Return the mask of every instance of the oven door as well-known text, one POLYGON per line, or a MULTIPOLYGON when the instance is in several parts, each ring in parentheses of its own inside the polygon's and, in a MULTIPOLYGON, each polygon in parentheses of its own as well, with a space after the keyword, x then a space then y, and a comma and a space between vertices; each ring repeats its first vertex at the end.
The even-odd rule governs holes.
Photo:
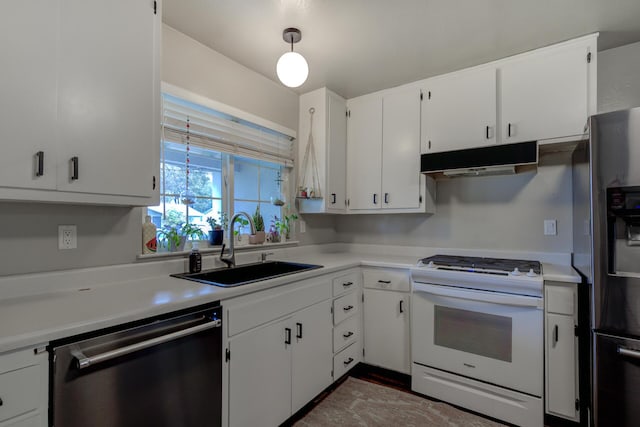
POLYGON ((543 302, 542 298, 467 289, 450 286, 414 283, 412 299, 412 356, 415 363, 461 375, 536 396, 543 396, 543 302))

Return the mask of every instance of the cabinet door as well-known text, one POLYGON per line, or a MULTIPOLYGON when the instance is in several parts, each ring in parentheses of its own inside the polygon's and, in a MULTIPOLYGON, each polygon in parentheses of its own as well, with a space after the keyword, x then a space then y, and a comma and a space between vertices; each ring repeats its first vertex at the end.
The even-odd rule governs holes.
POLYGON ((404 373, 410 373, 410 341, 409 318, 409 295, 405 293, 389 291, 364 289, 364 336, 365 362, 374 365, 404 373))
POLYGON ((576 370, 577 363, 576 352, 576 338, 574 334, 574 321, 572 316, 553 314, 546 314, 547 379, 547 393, 546 398, 547 412, 575 420, 579 419, 575 406, 575 401, 577 397, 576 370))
POLYGON ((61 0, 58 73, 59 155, 58 189, 66 191, 147 197, 151 195, 156 146, 160 143, 154 139, 154 129, 157 125, 154 102, 158 101, 154 94, 158 74, 154 66, 157 47, 154 36, 155 26, 159 24, 160 14, 154 14, 153 2, 145 0, 61 0), (78 157, 78 178, 72 179, 72 157, 78 157))
POLYGON ((587 58, 588 50, 587 46, 557 48, 552 51, 539 52, 505 63, 500 68, 502 124, 502 142, 511 143, 562 137, 584 134, 588 116, 588 67, 587 58))
POLYGON ((382 175, 382 190, 381 201, 382 208, 398 209, 407 208, 418 208, 420 204, 420 104, 420 90, 408 89, 395 90, 384 96, 383 103, 382 175))
POLYGON ((455 73, 448 76, 431 79, 425 87, 422 114, 422 152, 431 153, 492 145, 496 143, 496 68, 486 68, 455 73))
POLYGON ((296 412, 332 383, 332 374, 331 376, 333 358, 332 347, 332 328, 331 301, 328 300, 314 305, 295 314, 293 320, 294 342, 292 360, 292 413, 296 412))
POLYGON ((381 205, 380 193, 381 187, 382 147, 382 97, 377 96, 365 96, 353 99, 348 101, 349 117, 347 122, 348 136, 348 161, 347 175, 348 179, 349 210, 379 209, 381 205))
MULTIPOLYGON (((229 342, 230 357, 229 364, 229 425, 238 427, 255 426, 277 426, 291 415, 291 345, 286 343, 287 333, 286 328, 291 328, 291 317, 282 321, 248 331, 233 338, 229 342)), ((290 337, 293 341, 293 330, 290 337)))
POLYGON ((0 15, 0 56, 2 60, 2 77, 0 81, 0 144, 2 148, 0 159, 0 186, 20 188, 54 189, 56 184, 56 106, 57 102, 56 85, 56 66, 58 11, 58 2, 54 0, 12 0, 3 2, 2 11, 0 15), (36 154, 42 150, 43 162, 42 176, 36 176, 37 164, 36 154))
POLYGON ((346 108, 345 100, 333 94, 329 93, 327 101, 328 103, 328 124, 327 135, 328 139, 327 164, 327 183, 328 187, 325 196, 327 210, 343 212, 346 207, 346 183, 347 139, 347 119, 345 114, 346 108))

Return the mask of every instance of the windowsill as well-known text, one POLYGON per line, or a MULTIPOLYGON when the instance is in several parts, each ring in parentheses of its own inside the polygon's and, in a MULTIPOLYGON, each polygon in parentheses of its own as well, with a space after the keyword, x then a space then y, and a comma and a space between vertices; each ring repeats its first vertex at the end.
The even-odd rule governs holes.
MULTIPOLYGON (((258 250, 266 248, 279 248, 283 247, 298 246, 299 241, 290 240, 284 242, 274 243, 252 244, 246 244, 238 246, 234 246, 234 251, 243 251, 258 250)), ((153 254, 140 254, 136 256, 137 260, 149 260, 171 258, 187 257, 191 252, 191 250, 182 250, 184 251, 166 252, 160 252, 153 254)), ((204 255, 214 253, 219 253, 223 246, 208 246, 206 247, 200 247, 199 252, 204 255)))

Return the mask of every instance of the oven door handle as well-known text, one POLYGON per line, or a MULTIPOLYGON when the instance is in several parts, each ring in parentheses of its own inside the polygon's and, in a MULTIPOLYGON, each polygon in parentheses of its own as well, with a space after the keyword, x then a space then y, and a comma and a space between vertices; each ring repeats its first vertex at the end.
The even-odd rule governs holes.
POLYGON ((539 309, 543 309, 543 302, 542 298, 505 294, 500 294, 493 292, 461 289, 449 287, 417 283, 413 283, 413 287, 414 291, 440 296, 468 300, 484 302, 502 305, 525 307, 531 307, 539 309))

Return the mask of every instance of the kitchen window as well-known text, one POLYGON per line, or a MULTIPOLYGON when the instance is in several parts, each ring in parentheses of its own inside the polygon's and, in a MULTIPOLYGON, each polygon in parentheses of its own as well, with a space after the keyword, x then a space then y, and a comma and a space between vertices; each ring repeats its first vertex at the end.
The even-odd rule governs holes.
POLYGON ((209 228, 206 218, 210 216, 219 220, 221 211, 227 213, 229 218, 235 213, 241 211, 253 214, 259 205, 267 230, 275 216, 281 217, 282 206, 277 206, 273 201, 285 199, 287 178, 293 165, 291 139, 287 136, 170 95, 163 94, 163 139, 161 143, 160 182, 160 204, 146 209, 156 227, 175 226, 188 221, 206 232, 209 228))

